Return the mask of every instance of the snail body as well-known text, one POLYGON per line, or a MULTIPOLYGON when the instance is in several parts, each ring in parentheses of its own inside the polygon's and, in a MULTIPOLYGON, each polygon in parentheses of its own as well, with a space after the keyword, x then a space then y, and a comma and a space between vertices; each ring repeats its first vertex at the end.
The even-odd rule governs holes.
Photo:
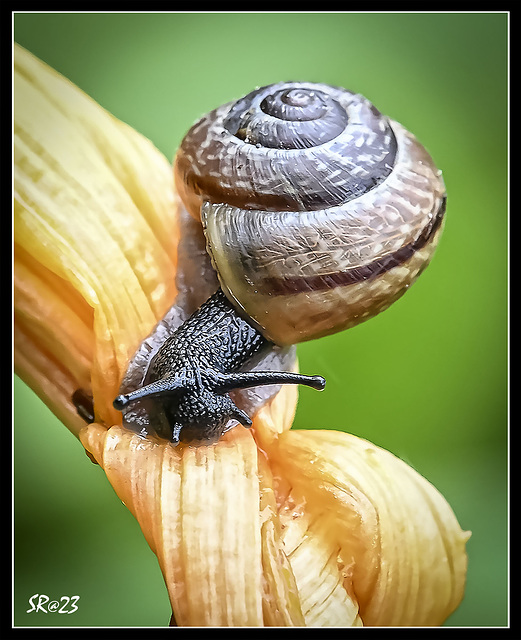
MULTIPOLYGON (((340 88, 310 83, 280 83, 255 90, 246 97, 210 112, 190 129, 177 152, 174 164, 176 187, 189 214, 202 224, 208 253, 218 277, 221 289, 190 327, 191 341, 205 343, 192 329, 216 305, 227 318, 218 331, 246 324, 248 340, 222 339, 223 348, 242 353, 211 365, 201 352, 191 375, 200 382, 203 371, 216 370, 221 377, 233 373, 226 385, 213 388, 217 395, 228 394, 232 380, 247 386, 247 372, 236 375, 265 344, 291 345, 346 329, 379 313, 403 294, 430 261, 441 232, 445 208, 445 190, 441 174, 420 142, 400 125, 382 115, 367 99, 340 88)), ((249 425, 249 417, 222 405, 222 419, 206 429, 204 411, 197 418, 176 412, 184 392, 169 390, 165 380, 178 378, 185 365, 172 355, 158 356, 150 366, 143 388, 119 396, 114 405, 121 409, 146 394, 171 398, 169 423, 177 440, 183 424, 192 424, 204 439, 210 432, 217 435, 227 428, 229 418, 249 425), (158 368, 157 359, 170 365, 158 368)), ((258 384, 302 383, 322 389, 322 378, 301 376, 283 380, 279 372, 263 372, 258 384)), ((179 351, 179 334, 159 349, 172 354, 179 351)))

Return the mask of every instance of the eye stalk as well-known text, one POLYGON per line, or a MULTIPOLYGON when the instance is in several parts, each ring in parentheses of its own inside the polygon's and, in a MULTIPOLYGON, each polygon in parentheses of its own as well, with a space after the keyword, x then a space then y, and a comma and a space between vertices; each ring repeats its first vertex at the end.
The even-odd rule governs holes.
POLYGON ((147 397, 156 397, 162 394, 171 395, 176 392, 182 392, 183 388, 183 380, 174 376, 169 376, 163 379, 158 380, 127 394, 121 394, 117 396, 113 402, 114 408, 121 411, 131 403, 139 399, 147 397))

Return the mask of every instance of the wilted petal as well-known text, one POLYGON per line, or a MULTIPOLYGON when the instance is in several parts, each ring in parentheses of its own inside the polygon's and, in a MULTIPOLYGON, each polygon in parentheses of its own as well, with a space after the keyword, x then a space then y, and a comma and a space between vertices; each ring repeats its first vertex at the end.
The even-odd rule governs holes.
POLYGON ((336 523, 324 513, 317 519, 306 509, 305 498, 301 496, 299 502, 295 502, 296 495, 293 491, 286 501, 282 504, 279 514, 283 532, 284 545, 298 588, 302 608, 307 626, 331 627, 336 626, 348 627, 353 626, 363 626, 358 613, 358 605, 352 593, 348 592, 344 585, 339 541, 329 534, 336 523))
MULTIPOLYGON (((449 505, 434 487, 400 459, 368 442, 345 433, 329 431, 287 431, 267 451, 275 471, 291 487, 281 509, 293 508, 293 527, 300 518, 302 530, 297 540, 315 537, 329 542, 334 553, 336 547, 337 576, 343 576, 344 589, 353 595, 359 604, 361 621, 367 626, 418 626, 439 625, 454 611, 463 596, 467 562, 465 547, 469 534, 462 531, 449 505)), ((311 575, 317 589, 320 579, 311 575)))
MULTIPOLYGON (((277 523, 272 525, 277 535, 275 544, 279 555, 279 566, 284 567, 291 587, 289 594, 296 593, 304 626, 327 627, 342 627, 361 626, 362 622, 358 614, 358 605, 352 593, 346 588, 339 551, 339 540, 330 532, 336 525, 334 514, 322 509, 318 517, 308 510, 306 496, 290 483, 277 457, 273 457, 273 451, 279 451, 274 432, 283 433, 296 408, 293 403, 294 396, 290 387, 284 387, 271 401, 261 408, 254 420, 255 434, 266 456, 268 471, 264 470, 264 477, 268 478, 275 503, 270 509, 271 519, 277 523)), ((296 624, 294 617, 291 624, 296 624)))
POLYGON ((14 162, 15 315, 20 339, 14 344, 21 357, 16 359, 17 372, 35 388, 51 372, 61 371, 64 385, 48 387, 50 405, 69 405, 69 410, 59 414, 75 432, 80 428, 69 399, 77 387, 92 389, 98 418, 110 424, 120 420, 111 403, 129 359, 142 339, 158 321, 175 296, 174 280, 177 243, 177 203, 170 164, 147 139, 110 115, 75 86, 20 47, 16 46, 14 82, 15 97, 14 162))
POLYGON ((93 424, 81 432, 82 443, 103 468, 114 489, 138 521, 150 546, 157 555, 163 572, 178 625, 215 626, 263 626, 262 596, 261 524, 259 506, 259 481, 257 463, 257 448, 250 432, 238 427, 223 437, 216 446, 176 447, 167 442, 138 436, 118 427, 105 430, 93 424))
POLYGON ((264 457, 260 455, 259 460, 260 488, 260 509, 262 526, 261 530, 262 548, 262 560, 264 580, 264 596, 263 600, 264 622, 265 626, 305 626, 305 618, 302 611, 301 596, 286 551, 281 531, 282 527, 278 514, 275 489, 272 474, 264 457))

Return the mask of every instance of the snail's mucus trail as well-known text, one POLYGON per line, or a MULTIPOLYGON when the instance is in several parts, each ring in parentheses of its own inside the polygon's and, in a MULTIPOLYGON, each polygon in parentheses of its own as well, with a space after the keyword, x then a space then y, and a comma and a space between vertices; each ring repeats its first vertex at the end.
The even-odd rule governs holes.
POLYGON ((377 259, 365 265, 361 265, 347 270, 329 274, 301 277, 267 278, 264 282, 271 295, 279 296, 295 294, 304 292, 325 290, 354 284, 374 278, 405 262, 429 242, 441 225, 446 207, 446 197, 444 197, 434 217, 426 226, 416 240, 387 255, 377 259))

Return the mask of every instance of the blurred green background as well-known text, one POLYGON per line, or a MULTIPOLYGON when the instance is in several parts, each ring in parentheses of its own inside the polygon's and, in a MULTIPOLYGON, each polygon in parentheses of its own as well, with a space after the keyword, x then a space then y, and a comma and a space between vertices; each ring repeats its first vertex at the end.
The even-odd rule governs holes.
MULTIPOLYGON (((404 124, 423 142, 443 170, 448 192, 446 229, 433 262, 415 286, 389 310, 357 328, 298 347, 302 372, 325 374, 329 383, 323 395, 302 389, 295 425, 299 428, 331 428, 347 430, 394 452, 428 478, 447 498, 464 529, 470 529, 468 584, 464 601, 446 624, 454 626, 505 626, 507 622, 507 59, 508 16, 502 13, 88 13, 22 13, 14 16, 14 39, 73 81, 110 111, 148 137, 171 159, 186 129, 203 113, 260 85, 287 79, 318 81, 344 86, 368 97, 383 112, 404 124)), ((167 624, 171 612, 159 567, 132 516, 115 495, 100 469, 89 461, 79 443, 20 381, 15 379, 15 595, 15 625, 90 626, 161 626, 167 624), (72 615, 27 614, 29 598, 37 592, 53 597, 79 595, 78 611, 72 615)))

